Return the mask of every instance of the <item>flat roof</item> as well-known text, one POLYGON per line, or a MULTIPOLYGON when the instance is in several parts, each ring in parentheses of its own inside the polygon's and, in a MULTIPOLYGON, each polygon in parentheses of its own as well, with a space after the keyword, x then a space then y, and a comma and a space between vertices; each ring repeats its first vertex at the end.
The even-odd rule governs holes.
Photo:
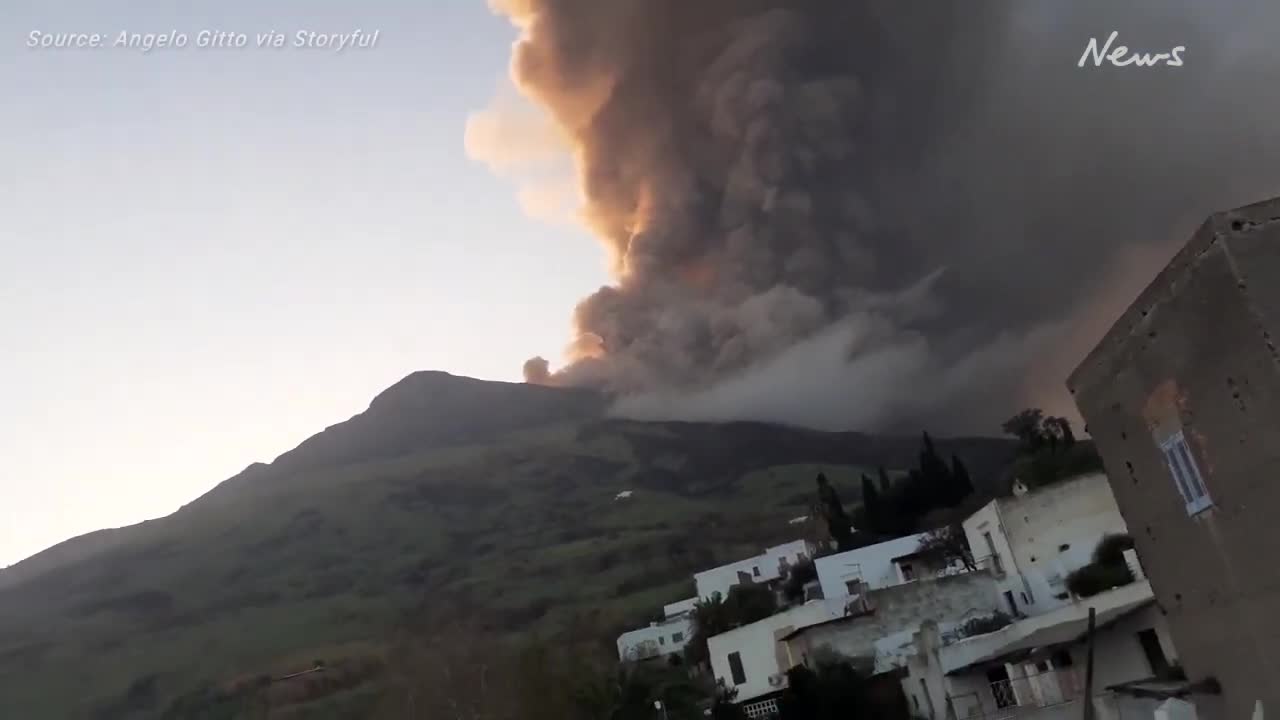
MULTIPOLYGON (((1067 606, 1056 611, 1020 620, 996 632, 1009 636, 1004 642, 994 644, 990 649, 945 671, 949 675, 980 666, 984 666, 1031 654, 1038 650, 1077 643, 1086 637, 1088 625, 1087 606, 1092 604, 1086 600, 1079 605, 1067 606)), ((1155 603, 1150 591, 1142 593, 1143 580, 1108 592, 1124 591, 1126 586, 1136 596, 1117 603, 1112 606, 1096 611, 1095 629, 1102 629, 1155 603)), ((982 642, 983 635, 965 639, 967 641, 982 642)))

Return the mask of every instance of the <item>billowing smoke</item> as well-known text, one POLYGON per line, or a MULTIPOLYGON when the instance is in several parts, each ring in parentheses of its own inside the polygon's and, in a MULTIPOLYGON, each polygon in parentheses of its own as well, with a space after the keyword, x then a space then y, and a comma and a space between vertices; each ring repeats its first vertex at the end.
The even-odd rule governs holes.
POLYGON ((523 366, 523 376, 526 382, 532 384, 549 384, 552 379, 548 361, 540 356, 536 356, 527 360, 523 366))
POLYGON ((558 372, 538 357, 524 366, 530 381, 603 387, 620 395, 619 411, 643 417, 760 418, 828 427, 917 427, 988 432, 1022 403, 1067 412, 1060 389, 1067 372, 1206 214, 1280 193, 1279 60, 1268 35, 1280 12, 1263 3, 1160 0, 1143 9, 1101 1, 907 2, 900 0, 503 0, 494 4, 523 30, 511 63, 516 86, 547 113, 576 158, 583 218, 609 249, 617 282, 584 299, 572 316, 578 334, 558 372), (1185 45, 1183 67, 1077 67, 1090 37, 1104 43, 1111 32, 1134 51, 1154 53, 1185 45))

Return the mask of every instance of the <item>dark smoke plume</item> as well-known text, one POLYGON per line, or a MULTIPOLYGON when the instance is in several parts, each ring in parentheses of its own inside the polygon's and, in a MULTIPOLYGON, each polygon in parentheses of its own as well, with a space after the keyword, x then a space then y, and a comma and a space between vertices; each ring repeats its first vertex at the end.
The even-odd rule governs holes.
POLYGON ((527 360, 523 366, 523 376, 526 382, 532 384, 549 384, 552 378, 549 367, 549 362, 545 359, 541 357, 534 357, 527 360))
POLYGON ((506 0, 495 4, 523 30, 511 63, 517 86, 548 113, 576 156, 585 219, 611 252, 617 282, 585 299, 573 313, 577 334, 565 366, 550 376, 544 360, 525 364, 532 381, 600 386, 621 395, 620 412, 646 417, 761 418, 828 427, 919 427, 990 431, 1019 405, 1032 402, 1066 413, 1059 391, 1066 373, 1206 214, 1280 192, 1277 53, 1268 35, 1280 17, 1280 4, 1162 0, 1144 5, 1054 0, 907 2, 903 0, 506 0), (1185 45, 1184 67, 1076 67, 1090 37, 1103 42, 1113 29, 1135 51, 1158 52, 1185 45))

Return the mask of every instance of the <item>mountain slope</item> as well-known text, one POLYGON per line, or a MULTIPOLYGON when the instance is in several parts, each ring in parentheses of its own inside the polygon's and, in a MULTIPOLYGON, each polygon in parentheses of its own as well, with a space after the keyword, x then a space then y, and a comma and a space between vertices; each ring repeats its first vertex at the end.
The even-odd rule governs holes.
MULTIPOLYGON (((0 703, 20 717, 158 717, 174 698, 246 676, 286 670, 315 658, 351 655, 359 646, 374 654, 406 611, 478 623, 507 633, 555 627, 583 614, 619 626, 689 592, 688 573, 805 533, 787 521, 808 512, 816 471, 825 470, 849 501, 856 501, 857 472, 880 465, 899 470, 915 463, 919 439, 818 432, 756 423, 642 423, 604 419, 602 399, 587 393, 418 373, 378 396, 367 412, 315 436, 269 465, 256 465, 165 518, 67 543, 10 569, 0 589, 0 703)), ((1013 450, 1001 439, 938 440, 940 451, 963 456, 977 479, 996 477, 1013 450)))

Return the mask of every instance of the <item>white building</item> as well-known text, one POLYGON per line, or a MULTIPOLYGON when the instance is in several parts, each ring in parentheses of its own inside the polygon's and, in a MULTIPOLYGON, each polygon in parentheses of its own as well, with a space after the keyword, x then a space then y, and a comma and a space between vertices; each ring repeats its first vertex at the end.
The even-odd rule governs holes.
MULTIPOLYGON (((1152 715, 1156 702, 1121 695, 1122 686, 1157 676, 1175 664, 1177 656, 1134 552, 1124 553, 1137 581, 1083 600, 1066 592, 1066 575, 1091 562, 1093 553, 1103 536, 1127 532, 1105 476, 1096 474, 1060 482, 1031 493, 992 501, 962 523, 976 562, 973 572, 959 563, 937 570, 918 553, 923 534, 814 560, 824 598, 708 639, 713 674, 736 695, 749 717, 762 717, 776 710, 776 696, 787 686, 786 671, 830 651, 851 658, 869 673, 897 672, 914 715, 932 720, 1000 719, 1065 720, 1078 712, 1083 693, 1084 639, 1090 607, 1096 611, 1094 704, 1100 720, 1152 715)), ((763 556, 699 574, 699 595, 742 582, 785 575, 785 571, 766 573, 763 556)))
POLYGON ((913 708, 926 718, 973 720, 985 718, 1026 718, 1030 720, 1072 720, 1079 717, 1085 696, 1084 671, 1087 661, 1086 637, 1089 607, 1095 608, 1094 669, 1094 703, 1099 720, 1124 717, 1151 717, 1155 705, 1129 698, 1114 689, 1126 684, 1151 678, 1178 662, 1176 652, 1147 582, 1142 580, 1039 615, 1020 620, 994 632, 963 638, 932 627, 917 635, 917 653, 908 664, 909 675, 902 683, 913 708))
POLYGON ((629 631, 619 636, 616 643, 619 657, 621 661, 638 661, 682 653, 693 634, 693 624, 691 616, 686 613, 651 624, 647 627, 629 631))
MULTIPOLYGON (((928 568, 919 556, 918 550, 925 534, 916 534, 845 552, 818 558, 814 563, 824 597, 831 598, 857 593, 859 585, 871 590, 889 587, 936 574, 937 570, 928 568)), ((961 564, 946 569, 946 573, 965 570, 961 564)))
POLYGON ((1096 545, 1106 534, 1127 533, 1127 527, 1121 515, 1105 474, 1093 474, 1053 484, 1025 495, 993 500, 962 523, 972 552, 981 564, 989 564, 1001 578, 1001 589, 1006 611, 1015 616, 1039 614, 1071 603, 1064 579, 1070 572, 1089 563, 1096 545))
POLYGON ((785 544, 769 548, 759 555, 694 574, 694 578, 699 599, 708 599, 717 593, 726 598, 732 587, 742 584, 773 582, 786 577, 789 567, 814 554, 808 542, 804 540, 797 540, 785 544))
POLYGON ((1156 702, 1127 697, 1112 688, 1158 676, 1176 663, 1177 655, 1134 551, 1124 553, 1136 581, 1085 599, 1073 597, 1066 589, 1066 575, 1090 562, 1098 542, 1106 535, 1127 532, 1105 476, 1095 474, 1057 483, 1022 496, 994 500, 962 523, 978 564, 992 572, 999 588, 1001 609, 1012 616, 1012 622, 996 630, 966 637, 961 630, 930 623, 917 633, 903 686, 915 713, 927 718, 964 720, 982 718, 1053 720, 1079 717, 1084 696, 1085 638, 1090 607, 1096 612, 1094 702, 1099 720, 1117 720, 1121 717, 1152 716, 1156 702))
POLYGON ((708 639, 708 647, 713 673, 726 687, 738 690, 736 699, 752 718, 771 709, 774 696, 786 688, 786 670, 805 662, 822 648, 866 660, 869 666, 901 666, 914 651, 913 638, 924 618, 942 618, 954 625, 975 616, 991 616, 1000 600, 993 578, 984 573, 947 577, 928 570, 917 554, 922 536, 911 536, 815 560, 825 599, 814 600, 764 619, 708 639))
POLYGON ((859 612, 857 598, 842 597, 833 599, 814 600, 764 619, 709 638, 708 647, 713 674, 726 688, 737 689, 736 702, 750 705, 752 701, 781 691, 786 685, 785 672, 793 666, 785 639, 798 629, 859 612))
POLYGON ((672 603, 664 606, 664 617, 669 619, 692 613, 698 601, 697 596, 672 603))

